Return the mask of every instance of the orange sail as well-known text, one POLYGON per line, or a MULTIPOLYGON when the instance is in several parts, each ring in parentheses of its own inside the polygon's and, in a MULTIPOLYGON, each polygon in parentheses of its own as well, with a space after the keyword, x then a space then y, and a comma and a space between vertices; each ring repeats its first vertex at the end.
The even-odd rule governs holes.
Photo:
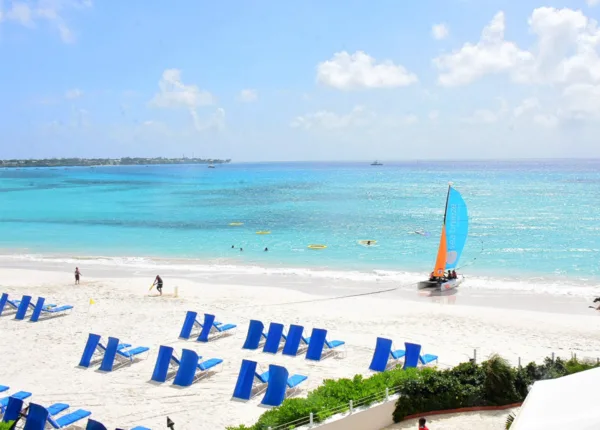
POLYGON ((444 224, 442 228, 441 238, 434 270, 434 276, 439 277, 443 277, 446 265, 447 255, 446 228, 444 224))

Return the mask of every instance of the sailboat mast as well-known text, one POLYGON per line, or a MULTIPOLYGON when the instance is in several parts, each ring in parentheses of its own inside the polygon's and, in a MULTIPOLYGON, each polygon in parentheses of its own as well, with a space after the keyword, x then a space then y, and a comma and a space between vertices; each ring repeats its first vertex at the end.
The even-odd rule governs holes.
POLYGON ((450 183, 448 187, 447 197, 445 207, 445 209, 443 223, 445 226, 446 220, 447 212, 449 197, 450 192, 452 184, 450 183))

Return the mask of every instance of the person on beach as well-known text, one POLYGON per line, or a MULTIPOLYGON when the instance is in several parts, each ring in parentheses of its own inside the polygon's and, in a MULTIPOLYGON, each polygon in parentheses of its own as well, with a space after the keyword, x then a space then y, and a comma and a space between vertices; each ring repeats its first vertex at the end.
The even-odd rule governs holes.
POLYGON ((156 287, 160 295, 162 296, 162 292, 163 282, 162 278, 158 275, 156 277, 153 285, 156 285, 156 287))
POLYGON ((80 284, 80 279, 81 273, 78 268, 77 266, 74 273, 75 277, 75 284, 78 285, 80 284))
POLYGON ((418 429, 423 430, 429 430, 427 426, 426 425, 426 418, 420 418, 419 421, 418 425, 419 425, 418 429))

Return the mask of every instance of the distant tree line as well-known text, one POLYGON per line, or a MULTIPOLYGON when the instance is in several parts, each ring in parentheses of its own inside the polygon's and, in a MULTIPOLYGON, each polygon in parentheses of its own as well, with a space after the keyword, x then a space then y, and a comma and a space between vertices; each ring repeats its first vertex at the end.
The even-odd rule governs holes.
POLYGON ((119 165, 159 165, 182 164, 219 164, 230 163, 232 159, 214 159, 192 158, 171 158, 159 157, 155 158, 127 157, 114 159, 108 158, 62 158, 40 159, 18 159, 0 160, 0 167, 12 168, 17 167, 56 167, 79 166, 96 166, 119 165))

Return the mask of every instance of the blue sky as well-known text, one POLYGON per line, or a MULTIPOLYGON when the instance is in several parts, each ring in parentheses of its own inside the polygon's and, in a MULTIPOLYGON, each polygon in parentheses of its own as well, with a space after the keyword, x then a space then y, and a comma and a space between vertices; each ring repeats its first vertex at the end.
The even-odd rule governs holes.
POLYGON ((225 157, 240 161, 562 157, 600 157, 597 140, 600 111, 600 33, 596 21, 600 13, 600 0, 553 2, 476 0, 400 1, 206 2, 201 0, 170 2, 67 0, 0 1, 0 158, 70 156, 190 156, 225 157))

